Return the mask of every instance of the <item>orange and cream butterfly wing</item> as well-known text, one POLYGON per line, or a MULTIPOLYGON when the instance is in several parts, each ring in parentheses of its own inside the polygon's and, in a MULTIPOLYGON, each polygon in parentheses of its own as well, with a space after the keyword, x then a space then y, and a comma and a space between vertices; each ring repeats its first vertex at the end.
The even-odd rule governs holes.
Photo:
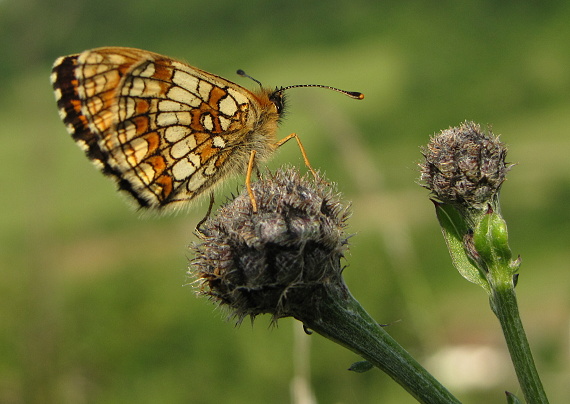
POLYGON ((279 116, 276 105, 269 97, 272 92, 262 88, 255 94, 225 79, 161 55, 137 49, 104 47, 57 59, 54 65, 51 77, 61 117, 73 138, 100 170, 116 180, 120 189, 134 198, 141 207, 155 209, 178 207, 208 190, 231 172, 245 172, 250 152, 255 149, 261 159, 267 157, 276 147, 275 133, 279 116))

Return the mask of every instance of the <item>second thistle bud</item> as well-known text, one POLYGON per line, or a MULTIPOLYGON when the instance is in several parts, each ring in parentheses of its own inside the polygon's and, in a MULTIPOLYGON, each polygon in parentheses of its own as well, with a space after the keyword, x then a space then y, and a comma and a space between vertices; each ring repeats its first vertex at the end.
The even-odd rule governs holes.
POLYGON ((420 180, 423 186, 429 189, 439 201, 469 209, 486 210, 489 203, 493 206, 510 165, 505 162, 507 150, 504 144, 490 131, 484 133, 479 125, 473 122, 464 122, 458 127, 454 127, 443 131, 433 137, 427 147, 422 150, 425 160, 420 166, 420 180))

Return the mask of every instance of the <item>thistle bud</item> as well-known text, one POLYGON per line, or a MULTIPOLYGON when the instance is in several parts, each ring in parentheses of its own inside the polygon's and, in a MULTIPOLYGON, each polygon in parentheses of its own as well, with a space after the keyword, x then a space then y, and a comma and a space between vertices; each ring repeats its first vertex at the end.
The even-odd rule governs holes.
POLYGON ((254 319, 258 314, 271 313, 274 320, 288 316, 303 318, 305 312, 314 312, 319 295, 330 285, 345 288, 341 276, 342 269, 340 261, 347 247, 347 237, 344 232, 348 211, 340 202, 338 196, 328 184, 299 174, 294 168, 288 168, 269 175, 251 184, 257 207, 257 213, 253 208, 250 197, 246 190, 220 208, 216 215, 208 219, 200 230, 203 241, 192 246, 196 257, 193 261, 189 273, 197 279, 198 292, 229 308, 239 324, 247 315, 254 319))
POLYGON ((459 206, 469 209, 486 210, 489 204, 494 205, 497 199, 500 188, 511 165, 505 162, 507 148, 490 130, 485 134, 477 123, 466 121, 458 127, 447 129, 432 137, 427 147, 422 149, 425 160, 420 166, 420 182, 426 188, 441 202, 459 206))

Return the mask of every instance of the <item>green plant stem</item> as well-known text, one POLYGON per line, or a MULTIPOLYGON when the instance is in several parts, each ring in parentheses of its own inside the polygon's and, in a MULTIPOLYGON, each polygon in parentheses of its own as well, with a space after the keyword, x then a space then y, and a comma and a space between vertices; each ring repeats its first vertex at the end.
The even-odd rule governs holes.
POLYGON ((548 401, 535 365, 528 341, 525 333, 519 313, 514 286, 510 279, 503 282, 491 282, 492 294, 492 307, 501 325, 514 367, 522 390, 525 398, 528 404, 546 404, 548 401))
POLYGON ((420 402, 425 403, 461 403, 426 370, 375 321, 349 293, 346 289, 343 294, 333 292, 326 294, 320 302, 318 315, 295 316, 310 329, 346 347, 359 355, 386 373, 420 402))

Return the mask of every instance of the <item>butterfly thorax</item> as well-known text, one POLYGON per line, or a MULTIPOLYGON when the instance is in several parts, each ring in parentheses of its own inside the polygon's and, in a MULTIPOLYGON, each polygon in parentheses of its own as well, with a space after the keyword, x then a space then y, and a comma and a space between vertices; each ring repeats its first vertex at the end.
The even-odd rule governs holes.
POLYGON ((267 88, 260 88, 259 90, 252 92, 257 102, 249 104, 250 110, 248 116, 248 130, 245 136, 245 141, 241 145, 243 152, 249 154, 252 150, 256 150, 257 156, 260 160, 265 160, 275 151, 277 141, 276 134, 279 121, 281 117, 281 113, 283 105, 280 96, 277 100, 275 96, 275 91, 267 88))

